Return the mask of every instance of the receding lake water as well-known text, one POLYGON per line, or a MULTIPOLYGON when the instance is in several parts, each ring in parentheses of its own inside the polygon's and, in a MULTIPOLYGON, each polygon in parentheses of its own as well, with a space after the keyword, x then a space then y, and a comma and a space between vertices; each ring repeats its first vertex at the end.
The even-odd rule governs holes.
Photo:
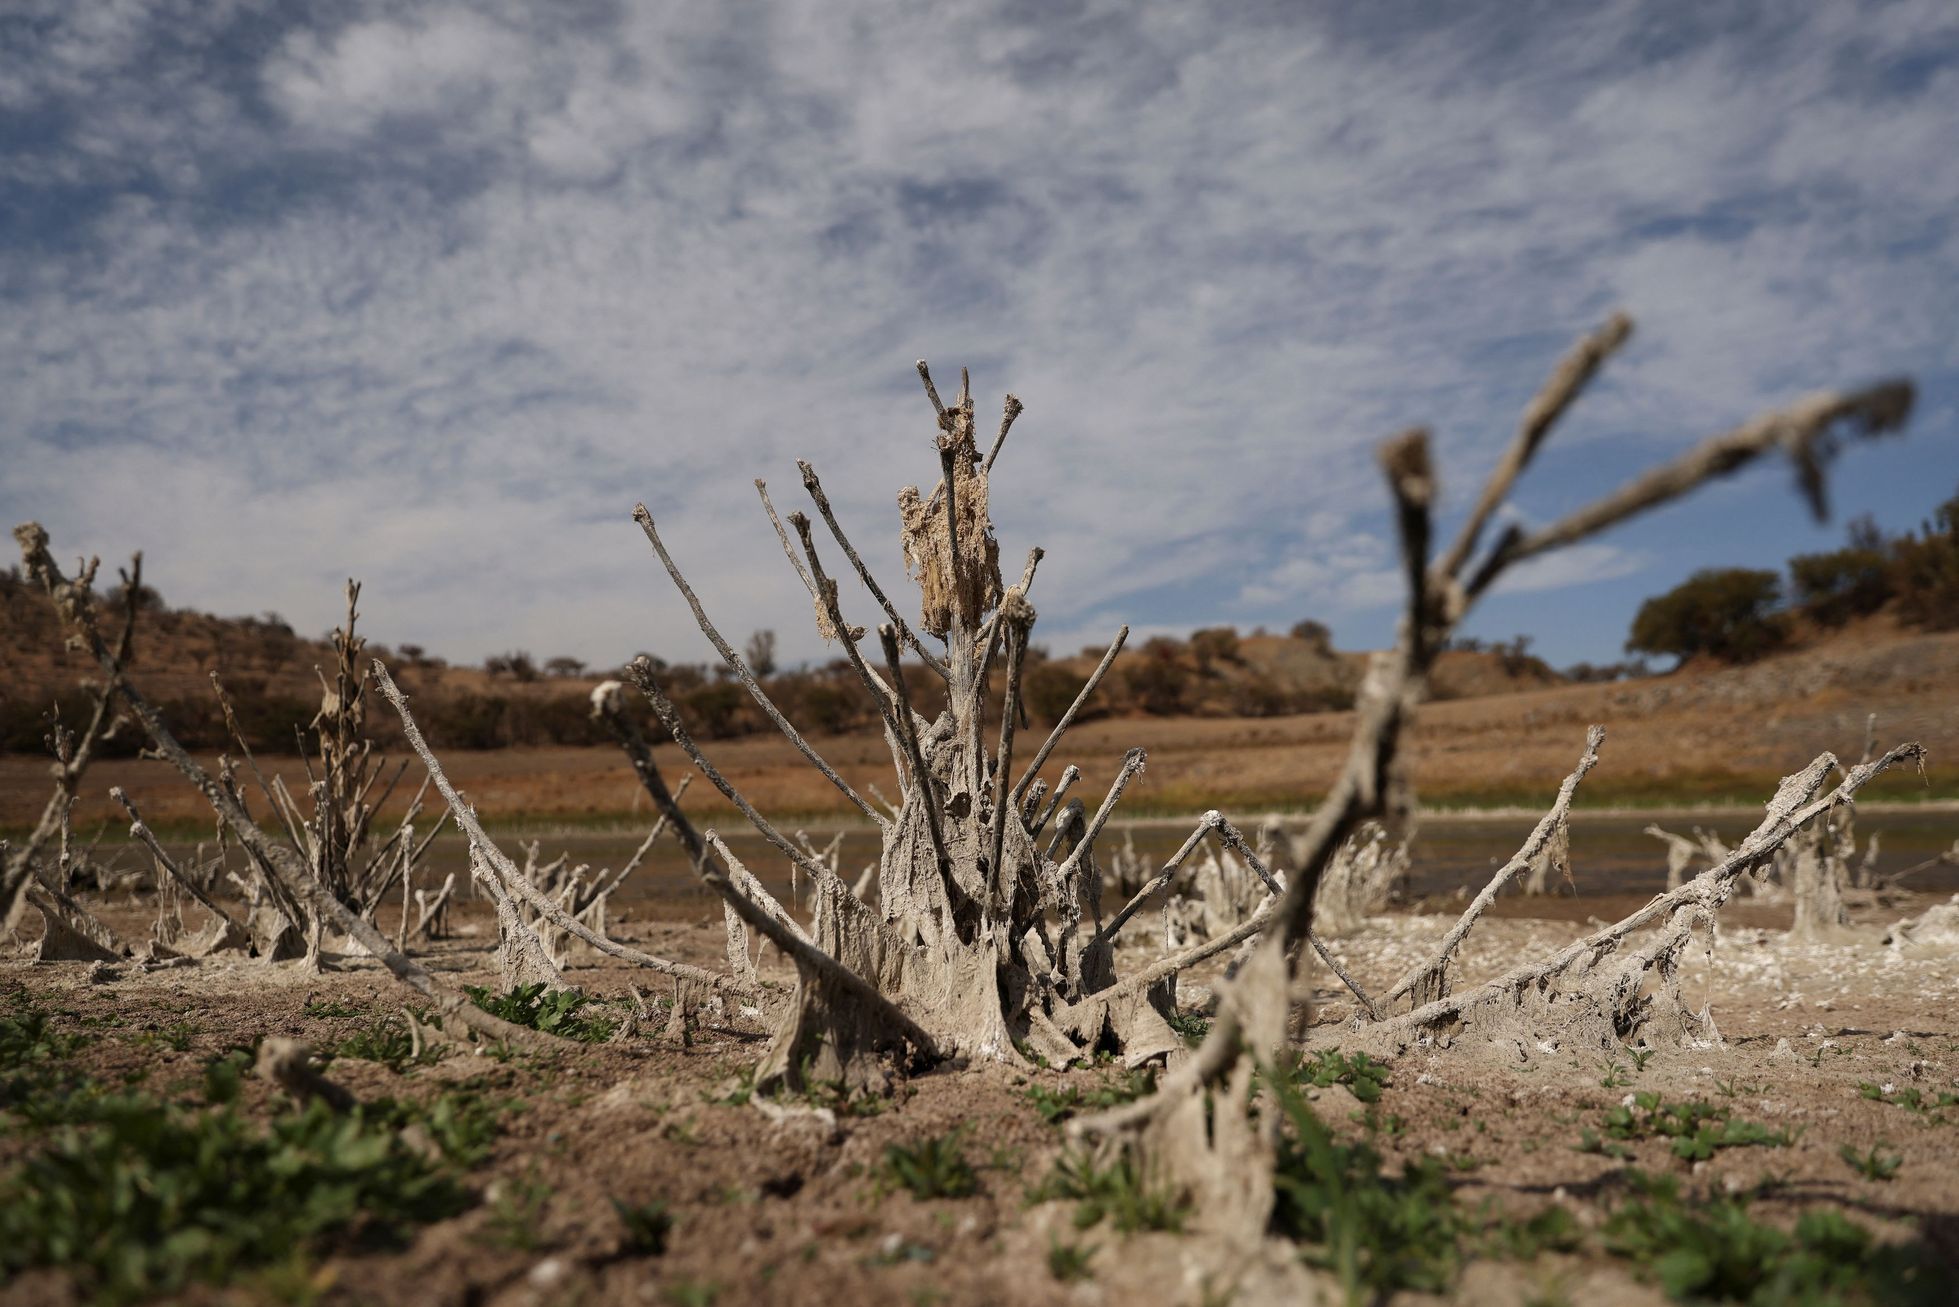
MULTIPOLYGON (((1411 893, 1440 896, 1465 886, 1476 888, 1517 851, 1538 818, 1523 816, 1431 816, 1421 821, 1412 850, 1411 893)), ((1651 816, 1578 811, 1571 820, 1572 861, 1578 894, 1640 894, 1665 888, 1666 846, 1643 830, 1655 821, 1651 816)), ((1874 867, 1880 874, 1902 870, 1936 856, 1959 840, 1959 813, 1886 811, 1858 815, 1859 844, 1875 835, 1881 848, 1874 867)), ((627 833, 570 831, 508 837, 492 832, 506 852, 521 862, 524 843, 536 839, 541 860, 561 854, 596 868, 623 866, 644 838, 627 833)), ((614 901, 683 899, 705 894, 673 839, 665 835, 614 901)), ((1115 826, 1100 842, 1105 855, 1132 839, 1137 852, 1154 866, 1168 859, 1196 823, 1152 822, 1115 826)), ((732 850, 766 884, 779 891, 789 884, 787 860, 751 829, 722 826, 717 829, 732 850)), ((1678 815, 1656 822, 1676 834, 1691 835, 1698 825, 1734 845, 1753 827, 1748 817, 1726 813, 1678 815)), ((878 856, 877 832, 866 825, 843 828, 840 870, 847 881, 878 856)), ((442 837, 419 879, 434 884, 449 871, 466 872, 466 850, 462 839, 442 837)), ((1959 868, 1945 866, 1918 873, 1904 883, 1911 889, 1944 892, 1959 890, 1959 868)), ((839 828, 804 827, 804 832, 818 847, 826 847, 839 828)))
MULTIPOLYGON (((1432 815, 1422 820, 1413 846, 1408 890, 1414 896, 1440 896, 1481 887, 1493 870, 1514 854, 1535 824, 1537 817, 1432 815)), ((1571 851, 1578 897, 1648 894, 1665 888, 1666 846, 1643 830, 1656 820, 1649 815, 1578 811, 1571 818, 1571 851)), ((1935 857, 1959 839, 1959 813, 1888 810, 1858 814, 1859 844, 1875 835, 1881 844, 1875 867, 1880 874, 1900 871, 1935 857)), ((533 839, 542 862, 563 854, 596 870, 622 867, 642 842, 644 833, 572 829, 513 833, 490 831, 507 854, 521 863, 533 839)), ((680 905, 709 898, 672 837, 664 835, 614 899, 615 904, 680 905)), ((1197 823, 1155 821, 1112 825, 1101 841, 1104 862, 1128 840, 1151 867, 1162 865, 1197 823)), ((748 827, 721 826, 719 832, 738 858, 777 894, 786 894, 790 880, 787 860, 748 827)), ((821 849, 842 830, 840 871, 848 881, 877 857, 878 839, 872 827, 862 825, 800 828, 821 849)), ((416 887, 435 887, 452 870, 467 882, 467 847, 452 828, 439 836, 417 874, 416 887)), ((1656 823, 1683 836, 1702 826, 1733 846, 1753 827, 1749 818, 1732 812, 1664 817, 1656 823)), ((1911 876, 1901 887, 1941 893, 1959 892, 1959 867, 1939 866, 1911 876)), ((131 867, 143 857, 133 847, 115 859, 131 867)), ((172 841, 173 853, 191 854, 189 845, 172 841)), ((1251 838, 1255 821, 1241 826, 1251 838)), ((1304 823, 1294 820, 1287 827, 1296 832, 1304 823)))

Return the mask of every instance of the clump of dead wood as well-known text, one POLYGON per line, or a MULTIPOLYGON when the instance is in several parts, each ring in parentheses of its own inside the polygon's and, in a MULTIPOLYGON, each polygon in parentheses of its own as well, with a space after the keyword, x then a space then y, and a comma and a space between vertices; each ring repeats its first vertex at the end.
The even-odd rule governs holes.
MULTIPOLYGON (((1910 383, 1895 380, 1852 393, 1812 395, 1705 442, 1545 527, 1510 526, 1479 554, 1483 534, 1556 423, 1631 332, 1630 319, 1617 315, 1568 354, 1535 399, 1450 545, 1432 552, 1436 480, 1425 430, 1391 439, 1380 451, 1402 548, 1407 604, 1395 648, 1375 656, 1362 687, 1348 762, 1290 856, 1294 872, 1253 955, 1219 990, 1217 1020, 1191 1060, 1162 1081, 1155 1096, 1073 1125, 1078 1134, 1132 1149, 1152 1176, 1192 1199, 1205 1224, 1237 1241, 1260 1239, 1272 1213, 1276 1120, 1253 1103, 1253 1074, 1275 1064, 1284 1041, 1302 940, 1311 937, 1316 891, 1333 858, 1365 822, 1403 819, 1411 804, 1402 736, 1423 697, 1435 656, 1475 603, 1514 567, 1582 541, 1771 453, 1788 454, 1814 511, 1825 511, 1823 469, 1844 439, 1898 431, 1912 408, 1910 383)), ((1827 754, 1783 781, 1758 827, 1720 862, 1621 921, 1482 985, 1457 991, 1450 971, 1454 954, 1502 885, 1537 868, 1555 871, 1572 794, 1596 760, 1605 734, 1596 726, 1550 812, 1423 962, 1358 1017, 1358 1044, 1387 1049, 1472 1043, 1528 1057, 1541 1048, 1667 1036, 1695 1042, 1718 1039, 1711 1012, 1689 1008, 1675 982, 1681 959, 1694 940, 1708 940, 1715 914, 1744 877, 1768 867, 1780 848, 1845 806, 1880 771, 1923 754, 1910 743, 1845 769, 1835 787, 1825 787, 1837 761, 1827 754)))

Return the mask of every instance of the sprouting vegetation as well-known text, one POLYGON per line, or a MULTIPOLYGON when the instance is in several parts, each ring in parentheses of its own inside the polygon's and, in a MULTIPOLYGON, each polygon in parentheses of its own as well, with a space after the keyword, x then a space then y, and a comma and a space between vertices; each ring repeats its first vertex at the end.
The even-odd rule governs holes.
POLYGON ((1655 1138, 1669 1139, 1672 1155, 1687 1162, 1705 1160, 1721 1149, 1752 1146, 1783 1147, 1795 1143, 1798 1133, 1787 1129, 1772 1130, 1759 1124, 1735 1118, 1729 1109, 1697 1100, 1666 1103, 1657 1091, 1628 1095, 1629 1101, 1608 1110, 1598 1131, 1587 1127, 1581 1137, 1580 1151, 1630 1157, 1630 1151, 1606 1141, 1633 1141, 1655 1138))
POLYGON ((892 1144, 887 1146, 878 1167, 878 1176, 884 1182, 921 1200, 969 1198, 979 1191, 978 1173, 966 1156, 958 1132, 929 1138, 912 1145, 892 1144))
POLYGON ((610 1038, 617 1024, 609 1018, 585 1012, 598 1001, 568 989, 547 990, 546 983, 537 982, 516 987, 500 995, 482 986, 466 986, 464 990, 476 1005, 492 1015, 522 1027, 584 1043, 598 1043, 610 1038))
POLYGON ((1748 1195, 1686 1194, 1675 1177, 1627 1173, 1634 1192, 1612 1212, 1603 1229, 1604 1245, 1681 1303, 1773 1304, 1798 1303, 1930 1304, 1939 1300, 1941 1285, 1916 1249, 1879 1244, 1867 1230, 1827 1207, 1801 1213, 1791 1230, 1754 1218, 1748 1195))
POLYGON ((1343 1085, 1362 1103, 1371 1104, 1379 1101, 1383 1091, 1391 1083, 1388 1066, 1364 1053, 1346 1054, 1336 1049, 1323 1049, 1301 1058, 1291 1072, 1291 1079, 1296 1084, 1321 1088, 1343 1085))
POLYGON ((668 1204, 658 1199, 630 1204, 614 1197, 611 1202, 623 1228, 625 1247, 633 1253, 658 1257, 666 1251, 675 1220, 668 1204))
POLYGON ((1102 1160, 1084 1152, 1065 1152, 1057 1159, 1050 1174, 1029 1193, 1033 1201, 1073 1201, 1077 1228, 1088 1229, 1106 1221, 1119 1233, 1129 1233, 1148 1230, 1182 1230, 1186 1215, 1184 1204, 1143 1177, 1133 1159, 1123 1155, 1102 1160))
POLYGON ((404 1016, 382 1018, 353 1032, 333 1046, 334 1056, 378 1062, 399 1073, 413 1066, 430 1064, 440 1059, 440 1049, 432 1047, 418 1047, 404 1016))
POLYGON ((343 1246, 399 1242, 416 1226, 460 1212, 473 1201, 451 1170, 409 1148, 387 1112, 336 1115, 321 1104, 283 1114, 261 1127, 227 1105, 197 1110, 138 1094, 104 1094, 49 1133, 0 1184, 0 1268, 13 1273, 37 1266, 67 1267, 89 1292, 107 1301, 128 1301, 200 1282, 223 1284, 247 1270, 343 1246))
POLYGON ((1127 1073, 1099 1084, 1084 1086, 1073 1077, 1058 1087, 1036 1082, 1028 1085, 1023 1093, 1045 1121, 1055 1125, 1088 1110, 1099 1110, 1135 1100, 1154 1090, 1156 1078, 1154 1071, 1144 1069, 1127 1073))

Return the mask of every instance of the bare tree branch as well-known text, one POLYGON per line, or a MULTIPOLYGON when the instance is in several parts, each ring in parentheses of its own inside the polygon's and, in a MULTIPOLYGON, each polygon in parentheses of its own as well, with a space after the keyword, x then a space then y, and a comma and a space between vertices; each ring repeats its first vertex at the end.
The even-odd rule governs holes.
POLYGON ((732 977, 651 955, 603 936, 564 910, 533 883, 486 834, 468 802, 455 790, 413 718, 406 698, 377 659, 373 665, 378 686, 399 717, 406 740, 423 763, 480 860, 493 872, 498 888, 525 901, 540 917, 599 951, 659 972, 726 991, 752 993, 748 986, 732 977))
POLYGON ((821 757, 773 703, 743 659, 721 636, 661 540, 650 514, 643 503, 635 506, 634 516, 694 615, 698 625, 758 705, 806 760, 876 825, 883 826, 885 819, 821 757))
POLYGON ((1483 912, 1488 908, 1504 885, 1527 869, 1559 824, 1566 820, 1578 785, 1596 764, 1605 733, 1599 725, 1589 727, 1585 750, 1575 770, 1563 782, 1551 809, 1537 824, 1516 855, 1500 868, 1443 938, 1434 955, 1409 971, 1386 995, 1385 1001, 1390 1003, 1422 986, 1435 984, 1445 978, 1448 962, 1483 912))
POLYGON ((1582 393, 1604 362, 1625 343, 1632 333, 1632 320, 1623 313, 1615 313, 1601 328, 1581 340, 1562 360, 1526 409, 1515 436, 1487 480, 1478 501, 1453 544, 1435 565, 1438 576, 1454 579, 1473 552, 1491 515, 1506 499, 1515 482, 1560 417, 1582 393))
POLYGON ((1839 429, 1846 429, 1852 437, 1873 437, 1901 430, 1913 407, 1914 389, 1909 381, 1893 380, 1846 394, 1822 392, 1757 417, 1730 432, 1712 438, 1547 527, 1532 532, 1510 531, 1497 545, 1468 588, 1470 599, 1484 592, 1501 573, 1520 562, 1596 534, 1639 513, 1679 497, 1770 452, 1781 449, 1795 461, 1802 490, 1819 519, 1826 512, 1821 470, 1836 450, 1839 429))
POLYGON ((1015 421, 1024 409, 1023 402, 1009 392, 1005 398, 1002 420, 995 439, 985 459, 984 470, 989 473, 1000 452, 1015 421))
POLYGON ((904 641, 934 673, 944 680, 950 681, 951 673, 945 662, 926 648, 919 638, 906 623, 847 538, 835 516, 832 506, 811 464, 799 459, 797 464, 802 476, 803 483, 829 529, 864 585, 878 602, 904 641))
POLYGON ((1013 796, 1017 802, 1109 670, 1127 639, 1129 627, 1125 624, 1119 630, 1106 653, 1079 693, 1054 728, 1014 787, 1013 796))

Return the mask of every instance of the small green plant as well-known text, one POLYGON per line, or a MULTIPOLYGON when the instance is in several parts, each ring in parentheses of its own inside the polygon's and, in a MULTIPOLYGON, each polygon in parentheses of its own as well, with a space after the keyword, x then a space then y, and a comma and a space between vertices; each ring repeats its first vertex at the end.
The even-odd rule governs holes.
POLYGON ((1582 1153, 1600 1155, 1620 1160, 1631 1160, 1634 1155, 1633 1150, 1625 1144, 1607 1141, 1601 1138, 1597 1131, 1589 1127, 1581 1129, 1580 1141, 1574 1150, 1582 1153))
POLYGON ((503 1179, 491 1189, 489 1214, 484 1231, 485 1240, 495 1245, 521 1251, 535 1251, 545 1245, 542 1227, 552 1191, 532 1170, 521 1179, 503 1179))
POLYGON ((1327 1049, 1300 1060, 1290 1077, 1294 1084, 1325 1088, 1338 1084, 1345 1085, 1360 1102, 1368 1104, 1378 1102, 1384 1089, 1390 1084, 1389 1067, 1361 1052, 1348 1056, 1335 1049, 1327 1049))
POLYGON ((448 1162, 468 1169, 486 1160, 498 1135, 500 1117, 513 1105, 493 1100, 468 1084, 444 1093, 425 1104, 400 1104, 390 1100, 379 1100, 372 1110, 386 1113, 389 1120, 399 1128, 420 1127, 448 1162))
POLYGON ((364 1242, 398 1242, 410 1227, 459 1213, 470 1201, 445 1170, 405 1145, 394 1128, 364 1108, 337 1117, 320 1104, 257 1127, 227 1106, 195 1113, 143 1095, 98 1095, 87 1100, 0 1184, 0 1276, 39 1266, 66 1267, 87 1294, 112 1303, 174 1292, 193 1282, 226 1283, 245 1271, 286 1261, 299 1252, 326 1250, 357 1232, 364 1242))
MULTIPOLYGON (((1605 1137, 1620 1140, 1669 1138, 1673 1155, 1687 1161, 1706 1160, 1718 1149, 1745 1146, 1785 1147, 1795 1142, 1796 1134, 1786 1130, 1771 1130, 1759 1124, 1733 1118, 1729 1110, 1698 1100, 1674 1103, 1663 1103, 1659 1094, 1650 1091, 1631 1095, 1632 1101, 1609 1110, 1603 1122, 1605 1137)), ((1593 1148, 1589 1130, 1581 1151, 1605 1152, 1602 1142, 1593 1148)))
POLYGON ((1095 1245, 1062 1243, 1059 1239, 1050 1241, 1047 1256, 1047 1267, 1052 1278, 1059 1282, 1068 1283, 1084 1280, 1092 1276, 1091 1260, 1097 1249, 1095 1245))
POLYGON ((1209 1032, 1212 1024, 1211 1019, 1197 1012, 1180 1009, 1170 1015, 1167 1020, 1172 1030, 1182 1038, 1187 1045, 1194 1048, 1201 1044, 1209 1032))
POLYGON ((634 1254, 659 1257, 665 1253, 675 1221, 666 1203, 656 1200, 638 1204, 627 1204, 613 1197, 612 1205, 625 1231, 625 1248, 634 1254))
POLYGON ((1181 1231, 1185 1210, 1170 1194, 1147 1185, 1133 1159, 1125 1154, 1103 1163, 1087 1153, 1063 1153, 1048 1177, 1028 1195, 1032 1201, 1064 1200, 1076 1202, 1075 1226, 1085 1230, 1107 1220, 1122 1234, 1147 1230, 1181 1231))
POLYGON ((440 1052, 432 1048, 417 1049, 412 1035, 404 1018, 392 1016, 383 1018, 358 1030, 333 1048, 334 1056, 381 1063, 399 1074, 414 1066, 427 1065, 439 1060, 440 1052))
POLYGON ((1275 1178, 1277 1201, 1273 1226, 1304 1245, 1306 1261, 1332 1271, 1341 1281, 1351 1302, 1387 1296, 1400 1289, 1439 1293, 1447 1288, 1460 1264, 1459 1237, 1469 1228, 1455 1201, 1442 1167, 1434 1158, 1409 1163, 1398 1178, 1384 1175, 1381 1156, 1367 1143, 1339 1144, 1320 1121, 1296 1086, 1281 1079, 1274 1086, 1288 1129, 1282 1134, 1275 1178))
POLYGON ((720 1293, 720 1287, 712 1281, 678 1281, 663 1289, 662 1297, 673 1307, 713 1307, 720 1293))
POLYGON ((1566 1207, 1553 1205, 1521 1221, 1490 1216, 1486 1223, 1481 1241, 1482 1250, 1490 1256, 1519 1261, 1532 1261, 1547 1251, 1570 1252, 1583 1242, 1583 1232, 1577 1220, 1566 1207))
POLYGON ((1909 1086, 1899 1089, 1888 1083, 1881 1085, 1870 1082, 1859 1082, 1860 1095, 1864 1098, 1898 1107, 1919 1116, 1932 1124, 1945 1124, 1949 1118, 1944 1115, 1944 1109, 1959 1108, 1959 1095, 1948 1091, 1937 1091, 1929 1097, 1917 1086, 1909 1086))
POLYGON ((1155 1073, 1147 1069, 1127 1072, 1121 1079, 1103 1082, 1086 1090, 1073 1081, 1056 1090, 1037 1083, 1028 1085, 1024 1093, 1047 1123, 1057 1124, 1088 1110, 1102 1110, 1136 1100, 1154 1091, 1155 1073))
POLYGON ((1629 1048, 1627 1052, 1633 1061, 1635 1071, 1643 1073, 1646 1067, 1656 1054, 1656 1050, 1648 1048, 1634 1049, 1629 1048))
POLYGON ((1608 1061, 1601 1063, 1602 1076, 1599 1083, 1602 1088, 1614 1088, 1626 1086, 1632 1082, 1625 1075, 1623 1066, 1615 1062, 1608 1061))
MULTIPOLYGON (((809 1107, 828 1110, 838 1117, 874 1117, 882 1114, 888 1104, 885 1098, 869 1093, 853 1093, 843 1082, 817 1079, 813 1073, 814 1058, 805 1058, 803 1062, 802 1087, 799 1091, 784 1086, 777 1088, 771 1100, 782 1103, 800 1103, 809 1107)), ((752 1095, 752 1070, 745 1072, 741 1088, 723 1100, 733 1105, 745 1104, 752 1095)))
POLYGON ((516 987, 504 995, 494 995, 486 987, 465 986, 466 992, 473 1002, 485 1011, 512 1023, 580 1042, 597 1043, 609 1039, 616 1024, 602 1017, 580 1014, 587 1008, 596 1004, 596 1000, 570 990, 548 990, 543 982, 516 987))
POLYGON ((1714 1194, 1685 1199, 1674 1177, 1648 1177, 1634 1170, 1627 1173, 1636 1193, 1608 1218, 1604 1231, 1608 1250, 1628 1259, 1678 1301, 1762 1304, 1863 1302, 1880 1303, 1937 1302, 1939 1288, 1918 1247, 1877 1246, 1869 1233, 1832 1209, 1803 1212, 1791 1233, 1753 1220, 1745 1197, 1714 1194))
POLYGON ((164 1048, 178 1052, 188 1051, 194 1038, 199 1032, 199 1027, 190 1021, 178 1020, 168 1025, 145 1030, 131 1037, 131 1043, 138 1047, 149 1049, 164 1048))
POLYGON ((236 1101, 246 1073, 252 1065, 253 1051, 247 1048, 235 1048, 206 1062, 204 1069, 204 1096, 207 1103, 214 1105, 229 1104, 236 1101))
POLYGON ((58 1110, 61 1100, 87 1081, 65 1063, 93 1040, 91 1036, 67 1033, 56 1028, 52 1016, 33 1002, 24 990, 16 990, 12 996, 11 1011, 0 1016, 0 1111, 30 1116, 50 1104, 58 1110))
POLYGON ((1852 1145, 1843 1144, 1838 1154, 1852 1169, 1865 1178, 1874 1181, 1888 1181, 1894 1178, 1900 1169, 1904 1160, 1901 1154, 1885 1151, 1881 1145, 1861 1153, 1852 1145))
POLYGON ((905 1190, 918 1199, 954 1199, 970 1197, 978 1191, 977 1173, 965 1156, 956 1131, 950 1134, 929 1138, 914 1146, 888 1145, 878 1167, 879 1180, 905 1190))
POLYGON ((302 1010, 304 1016, 314 1019, 342 1019, 356 1017, 362 1014, 360 1009, 337 1001, 314 999, 309 999, 304 1004, 302 1010))

